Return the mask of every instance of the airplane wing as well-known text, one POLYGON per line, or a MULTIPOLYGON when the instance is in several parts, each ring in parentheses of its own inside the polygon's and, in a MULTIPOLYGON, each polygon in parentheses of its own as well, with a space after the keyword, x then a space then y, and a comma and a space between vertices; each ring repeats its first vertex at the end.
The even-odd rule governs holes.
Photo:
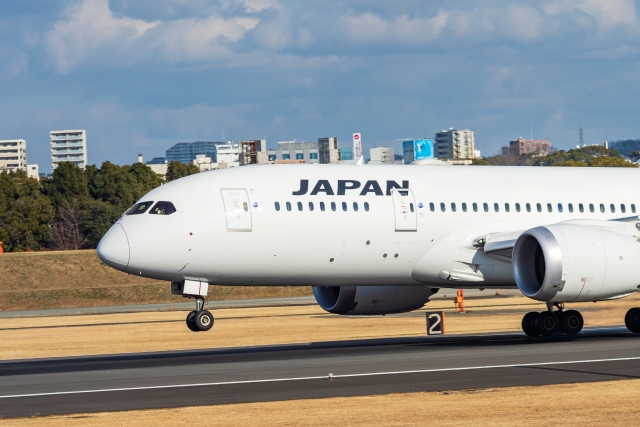
MULTIPOLYGON (((503 256, 508 258, 512 257, 513 248, 518 238, 525 230, 490 233, 483 237, 476 239, 473 245, 478 248, 482 248, 485 253, 503 256)), ((640 216, 635 216, 619 218, 607 221, 597 220, 575 220, 565 221, 561 223, 568 223, 611 228, 621 228, 615 223, 625 223, 634 222, 638 223, 640 216)))

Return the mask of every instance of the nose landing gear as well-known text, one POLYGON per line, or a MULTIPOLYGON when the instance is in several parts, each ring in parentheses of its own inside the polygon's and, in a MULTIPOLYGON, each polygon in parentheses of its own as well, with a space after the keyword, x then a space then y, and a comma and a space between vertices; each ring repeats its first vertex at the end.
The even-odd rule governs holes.
MULTIPOLYGON (((539 313, 535 312, 527 313, 522 320, 522 328, 524 333, 530 337, 543 336, 549 336, 553 335, 559 330, 569 335, 574 335, 580 332, 584 324, 583 316, 577 310, 570 310, 564 311, 564 305, 548 303, 548 311, 539 313), (553 312, 554 304, 558 310, 553 312)), ((640 332, 640 309, 638 309, 638 332, 640 332)))
POLYGON ((186 322, 187 326, 191 331, 195 332, 206 331, 210 330, 214 323, 214 317, 209 311, 201 309, 204 307, 204 298, 196 298, 196 310, 192 311, 187 315, 186 322))
POLYGON ((629 331, 636 333, 640 333, 640 308, 632 308, 625 314, 625 324, 629 331))

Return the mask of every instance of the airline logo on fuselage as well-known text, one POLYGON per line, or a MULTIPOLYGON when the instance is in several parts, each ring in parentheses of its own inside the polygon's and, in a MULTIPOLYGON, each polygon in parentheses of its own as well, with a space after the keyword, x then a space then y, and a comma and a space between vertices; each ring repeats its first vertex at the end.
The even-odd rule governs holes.
POLYGON ((309 192, 309 180, 300 179, 299 189, 291 194, 299 197, 308 193, 313 196, 320 194, 325 195, 346 195, 348 191, 352 194, 359 192, 359 196, 365 196, 369 194, 373 194, 377 196, 390 195, 393 188, 400 188, 409 189, 409 181, 401 181, 401 185, 391 179, 386 181, 386 192, 383 194, 382 186, 375 180, 368 180, 362 185, 361 181, 353 180, 338 180, 335 189, 328 180, 318 180, 313 187, 310 193, 309 192))

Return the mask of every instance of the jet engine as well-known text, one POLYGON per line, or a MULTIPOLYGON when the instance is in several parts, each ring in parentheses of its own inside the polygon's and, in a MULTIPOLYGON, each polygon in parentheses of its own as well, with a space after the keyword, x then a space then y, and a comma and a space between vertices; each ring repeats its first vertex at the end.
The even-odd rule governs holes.
POLYGON ((317 302, 322 308, 330 313, 348 315, 379 315, 401 313, 415 310, 420 308, 426 304, 431 296, 438 292, 439 288, 431 288, 423 286, 314 286, 313 292, 317 302))
POLYGON ((548 302, 590 301, 617 298, 635 292, 640 284, 640 244, 634 235, 612 228, 564 223, 533 228, 521 234, 514 245, 512 261, 514 277, 518 287, 524 295, 536 300, 548 302))

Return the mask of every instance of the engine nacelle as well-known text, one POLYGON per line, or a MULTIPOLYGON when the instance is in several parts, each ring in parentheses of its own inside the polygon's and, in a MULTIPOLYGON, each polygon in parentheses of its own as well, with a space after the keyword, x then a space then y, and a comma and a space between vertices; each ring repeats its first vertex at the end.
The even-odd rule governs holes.
POLYGON ((418 309, 428 302, 430 297, 438 292, 439 288, 431 288, 422 286, 317 286, 312 289, 317 302, 324 309, 330 313, 348 315, 376 315, 400 313, 411 311, 418 309))
POLYGON ((512 262, 515 281, 523 294, 533 299, 552 302, 590 301, 609 299, 625 296, 636 291, 640 281, 640 244, 633 235, 611 228, 589 226, 577 224, 560 224, 537 227, 523 233, 517 240, 514 246, 512 262))

